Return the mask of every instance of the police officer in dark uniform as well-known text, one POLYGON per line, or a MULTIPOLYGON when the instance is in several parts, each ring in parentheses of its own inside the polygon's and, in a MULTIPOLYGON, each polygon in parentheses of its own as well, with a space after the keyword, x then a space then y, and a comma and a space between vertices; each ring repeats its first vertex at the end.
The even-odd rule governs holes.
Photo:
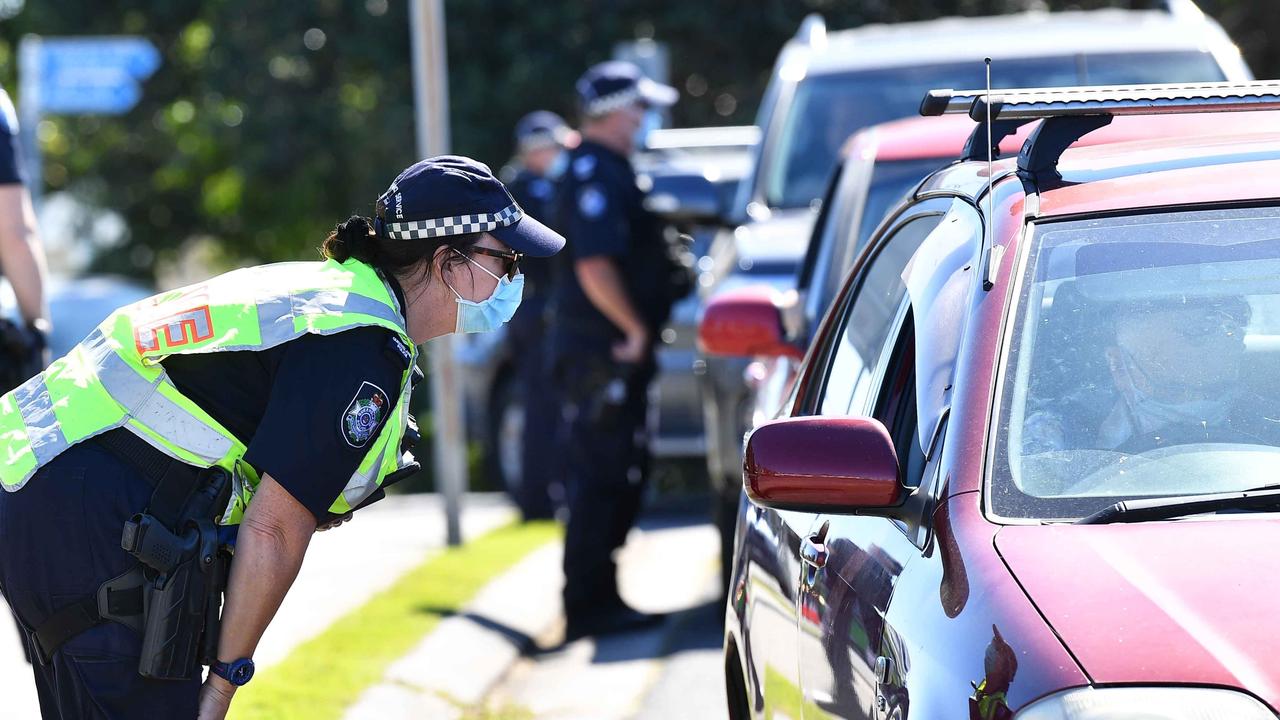
POLYGON ((323 243, 324 261, 248 267, 117 310, 67 356, 0 400, 0 454, 10 460, 0 468, 0 589, 24 629, 44 718, 192 718, 222 720, 237 688, 253 678, 253 651, 297 574, 313 532, 333 526, 380 496, 383 487, 417 468, 406 448, 417 434, 406 408, 415 373, 416 345, 446 333, 492 331, 510 319, 520 301, 522 254, 548 256, 562 247, 563 239, 523 212, 487 167, 468 158, 444 156, 421 161, 402 172, 377 201, 374 218, 355 216, 339 224, 323 243), (220 630, 215 625, 218 591, 226 583, 220 630), (230 565, 221 582, 214 568, 230 565), (203 684, 200 664, 211 665, 203 684))
POLYGON ((0 88, 0 271, 9 282, 16 297, 20 314, 20 323, 0 317, 0 393, 6 392, 41 370, 46 362, 48 333, 50 329, 47 303, 44 296, 45 262, 43 249, 38 235, 30 196, 25 186, 17 140, 18 122, 14 107, 7 93, 0 88))
MULTIPOLYGON (((525 520, 553 517, 556 504, 562 503, 564 492, 557 468, 555 442, 560 406, 555 394, 547 390, 553 383, 546 360, 546 309, 552 281, 551 259, 525 259, 522 268, 525 277, 524 299, 519 310, 508 326, 507 336, 511 357, 520 359, 515 365, 523 401, 524 421, 521 448, 521 477, 515 499, 525 520)), ((556 186, 565 166, 565 145, 574 142, 575 135, 560 116, 548 111, 534 111, 521 118, 516 125, 517 158, 520 167, 508 187, 517 203, 535 218, 552 218, 556 186)))
POLYGON ((560 224, 569 250, 559 258, 554 299, 552 342, 555 372, 560 382, 569 513, 564 552, 566 639, 642 626, 657 619, 629 608, 619 596, 613 552, 621 546, 636 517, 648 468, 645 422, 648 384, 655 374, 654 340, 674 301, 666 248, 657 219, 643 207, 644 196, 629 160, 647 108, 672 104, 678 95, 673 88, 650 81, 630 62, 606 62, 590 68, 576 84, 582 112, 581 144, 571 152, 560 192, 560 224))

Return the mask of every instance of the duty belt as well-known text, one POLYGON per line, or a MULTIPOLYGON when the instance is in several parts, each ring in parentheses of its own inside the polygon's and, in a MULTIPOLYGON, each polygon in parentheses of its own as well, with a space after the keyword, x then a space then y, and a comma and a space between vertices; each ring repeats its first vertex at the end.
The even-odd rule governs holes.
MULTIPOLYGON (((143 585, 145 581, 143 564, 138 564, 128 571, 103 583, 95 594, 56 611, 31 633, 32 644, 38 660, 46 665, 56 650, 73 637, 105 621, 119 622, 142 634, 145 607, 143 585)), ((172 458, 153 447, 132 432, 118 428, 96 436, 93 440, 133 467, 154 489, 147 513, 169 528, 175 528, 183 508, 192 494, 199 486, 200 469, 172 458)), ((124 549, 134 551, 142 539, 134 526, 134 536, 130 538, 130 524, 126 523, 123 543, 124 549)))

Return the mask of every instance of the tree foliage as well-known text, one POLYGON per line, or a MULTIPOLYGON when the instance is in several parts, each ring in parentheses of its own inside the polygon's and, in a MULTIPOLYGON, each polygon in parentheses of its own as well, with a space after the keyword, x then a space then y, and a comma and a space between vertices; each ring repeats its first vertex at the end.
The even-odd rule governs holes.
MULTIPOLYGON (((405 0, 315 0, 303 3, 257 3, 244 0, 59 0, 55 3, 28 1, 23 12, 0 26, 0 66, 6 86, 16 90, 16 43, 26 32, 44 35, 140 34, 154 41, 165 59, 136 108, 119 117, 52 117, 40 127, 47 190, 70 190, 91 203, 121 212, 130 231, 125 249, 100 256, 97 268, 146 276, 158 255, 171 254, 190 237, 214 238, 230 259, 289 259, 311 256, 328 228, 351 212, 370 212, 372 200, 400 169, 415 159, 408 14, 405 0)), ((446 0, 453 149, 499 165, 512 148, 511 127, 522 113, 542 106, 573 116, 573 81, 591 63, 608 58, 619 41, 651 36, 670 47, 671 77, 684 96, 673 112, 677 126, 749 123, 778 50, 808 12, 821 12, 832 29, 958 14, 974 15, 1023 9, 1031 2, 1054 8, 1103 6, 1116 3, 1025 0, 755 0, 580 0, 556 3, 534 0, 446 0)), ((1280 36, 1280 16, 1249 0, 1202 0, 1202 6, 1223 21, 1261 78, 1280 72, 1280 48, 1268 39, 1280 36)))

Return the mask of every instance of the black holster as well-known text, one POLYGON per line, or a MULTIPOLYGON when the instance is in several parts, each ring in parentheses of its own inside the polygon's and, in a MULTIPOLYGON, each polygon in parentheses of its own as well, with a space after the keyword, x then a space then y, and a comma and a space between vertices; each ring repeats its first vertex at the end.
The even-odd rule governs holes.
POLYGON ((229 570, 230 552, 219 546, 216 519, 226 506, 231 490, 231 478, 225 470, 215 467, 197 472, 197 486, 187 500, 172 529, 151 514, 139 513, 125 523, 121 546, 143 565, 143 638, 139 669, 141 676, 154 679, 190 679, 198 664, 207 665, 216 660, 222 597, 229 570))

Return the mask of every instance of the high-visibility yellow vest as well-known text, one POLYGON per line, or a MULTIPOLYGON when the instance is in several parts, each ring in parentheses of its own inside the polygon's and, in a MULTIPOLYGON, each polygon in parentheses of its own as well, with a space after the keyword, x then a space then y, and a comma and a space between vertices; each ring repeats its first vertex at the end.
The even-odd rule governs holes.
POLYGON ((363 326, 378 326, 398 334, 410 356, 396 404, 349 482, 330 508, 336 514, 346 513, 378 489, 385 477, 413 460, 400 451, 407 425, 411 372, 418 356, 396 296, 373 268, 355 259, 345 261, 281 263, 237 270, 202 283, 167 292, 116 310, 67 355, 0 399, 0 484, 8 492, 21 489, 39 468, 76 443, 117 427, 124 427, 169 456, 198 467, 221 466, 232 473, 235 493, 220 522, 237 524, 259 481, 256 471, 242 461, 246 445, 173 385, 160 362, 170 355, 268 349, 310 333, 331 334, 363 326))

